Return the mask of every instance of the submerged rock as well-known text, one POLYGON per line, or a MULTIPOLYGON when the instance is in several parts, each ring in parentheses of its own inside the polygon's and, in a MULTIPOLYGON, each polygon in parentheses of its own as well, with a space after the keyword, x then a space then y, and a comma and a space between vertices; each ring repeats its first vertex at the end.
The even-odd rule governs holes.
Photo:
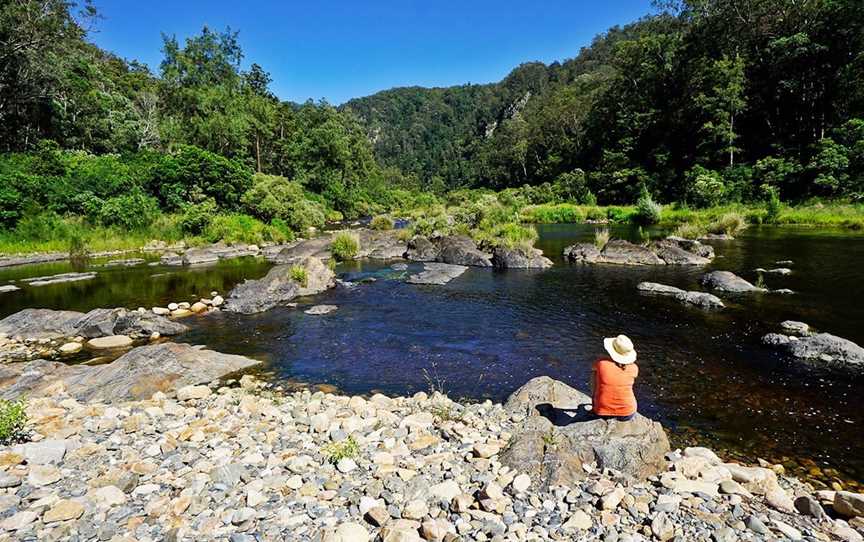
POLYGON ((35 287, 49 285, 87 280, 95 278, 97 274, 96 272, 86 272, 82 273, 64 273, 55 275, 36 277, 21 279, 22 282, 35 287))
POLYGON ((413 284, 423 284, 442 285, 447 283, 459 276, 467 270, 466 266, 455 265, 442 263, 431 262, 425 264, 422 272, 410 275, 406 282, 413 284))
POLYGON ((228 374, 256 365, 261 362, 241 356, 224 354, 185 344, 165 343, 135 348, 109 364, 97 366, 67 365, 63 363, 39 360, 23 364, 11 364, 0 367, 0 396, 10 399, 22 396, 32 397, 52 392, 49 387, 61 381, 70 395, 81 401, 94 401, 115 402, 148 398, 157 391, 168 392, 192 384, 208 383, 228 374))
POLYGON ((766 292, 766 289, 757 287, 744 279, 728 271, 713 271, 704 275, 701 279, 701 284, 706 287, 715 290, 734 293, 757 292, 766 292))
POLYGON ((789 336, 775 333, 764 335, 762 340, 764 344, 781 348, 794 357, 801 360, 812 362, 819 365, 837 366, 848 368, 864 368, 864 348, 849 340, 826 333, 820 333, 802 337, 789 336))
POLYGON ((25 309, 0 320, 0 332, 10 336, 19 336, 36 339, 54 339, 77 336, 92 338, 114 335, 127 335, 133 338, 149 338, 155 331, 164 336, 176 335, 187 331, 187 327, 162 316, 148 312, 142 313, 119 308, 117 309, 95 309, 85 314, 74 311, 57 311, 49 309, 25 309))
POLYGON ((497 247, 493 250, 492 261, 494 267, 503 269, 508 268, 518 268, 525 269, 534 268, 541 269, 550 267, 554 264, 550 259, 546 258, 541 250, 534 248, 529 248, 519 247, 511 249, 504 247, 497 247))
POLYGON ((293 266, 287 264, 274 267, 263 278, 255 280, 246 280, 231 291, 224 303, 224 310, 245 314, 251 314, 265 311, 277 306, 288 302, 298 296, 316 294, 335 286, 335 274, 316 257, 306 257, 300 264, 305 270, 306 280, 305 284, 300 284, 292 278, 291 270, 293 266))
POLYGON ((687 291, 674 287, 657 283, 649 282, 642 282, 637 285, 637 288, 640 292, 648 294, 672 297, 680 302, 694 305, 699 307, 708 309, 721 308, 726 307, 721 300, 712 294, 703 292, 693 291, 687 291))
POLYGON ((334 305, 316 305, 304 311, 305 314, 310 315, 325 315, 338 310, 338 307, 334 305))
POLYGON ((564 485, 573 487, 588 475, 583 465, 614 469, 630 477, 643 479, 664 471, 666 467, 665 455, 670 449, 667 437, 661 425, 639 414, 632 421, 622 422, 615 420, 593 419, 587 408, 591 403, 591 398, 561 382, 545 377, 538 377, 529 381, 508 398, 505 408, 514 416, 528 416, 515 431, 508 447, 501 455, 501 462, 512 469, 527 474, 542 487, 564 485))

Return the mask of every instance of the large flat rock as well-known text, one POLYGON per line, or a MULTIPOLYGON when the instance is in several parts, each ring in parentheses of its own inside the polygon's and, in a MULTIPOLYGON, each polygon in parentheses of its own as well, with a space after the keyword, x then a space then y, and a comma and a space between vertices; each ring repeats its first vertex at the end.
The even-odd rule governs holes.
POLYGON ((582 263, 596 263, 637 266, 650 265, 706 265, 713 259, 714 253, 712 248, 695 241, 691 242, 671 238, 660 241, 656 241, 647 246, 638 245, 624 240, 614 239, 607 242, 601 249, 590 243, 579 243, 566 247, 563 252, 564 257, 570 261, 582 263))
POLYGON ((729 271, 722 271, 718 270, 707 273, 701 279, 701 284, 705 287, 719 291, 734 293, 763 292, 768 291, 758 287, 729 271))
POLYGON ((410 275, 406 282, 413 284, 421 284, 442 285, 447 283, 464 273, 467 269, 466 266, 429 262, 424 265, 424 270, 419 273, 410 275))
POLYGON ((665 455, 670 449, 668 439, 661 424, 638 414, 632 421, 622 422, 615 420, 594 419, 586 409, 591 403, 591 398, 580 391, 548 377, 538 377, 529 381, 510 396, 504 407, 514 415, 526 415, 525 419, 515 431, 508 447, 501 455, 501 462, 512 469, 528 474, 544 488, 556 485, 574 486, 587 476, 582 464, 588 464, 600 469, 612 468, 631 478, 642 479, 659 473, 666 469, 665 455))
POLYGON ((0 366, 0 396, 7 399, 38 396, 50 391, 49 387, 62 381, 68 393, 81 401, 113 402, 148 398, 157 391, 170 392, 187 385, 208 383, 229 374, 257 365, 259 361, 242 356, 225 354, 185 344, 175 343, 164 343, 135 348, 109 364, 98 366, 70 365, 44 360, 0 366))
POLYGON ((10 336, 38 339, 55 339, 80 335, 89 338, 117 335, 125 335, 135 338, 145 338, 156 332, 164 336, 171 336, 185 332, 188 328, 182 324, 149 312, 141 313, 120 308, 116 309, 103 309, 99 308, 83 313, 72 311, 57 311, 49 309, 25 309, 0 320, 0 332, 10 336))
POLYGON ((827 333, 818 333, 800 337, 771 333, 762 338, 764 344, 779 348, 798 360, 805 361, 817 366, 856 369, 864 369, 864 348, 850 340, 827 333))

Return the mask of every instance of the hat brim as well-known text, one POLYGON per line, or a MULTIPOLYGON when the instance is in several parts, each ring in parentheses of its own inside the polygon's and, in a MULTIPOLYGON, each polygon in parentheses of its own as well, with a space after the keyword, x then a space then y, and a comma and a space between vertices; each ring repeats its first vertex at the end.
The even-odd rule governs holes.
POLYGON ((621 354, 615 350, 613 343, 616 338, 604 338, 604 347, 607 352, 614 361, 624 365, 634 363, 637 358, 637 354, 635 350, 625 354, 621 354))

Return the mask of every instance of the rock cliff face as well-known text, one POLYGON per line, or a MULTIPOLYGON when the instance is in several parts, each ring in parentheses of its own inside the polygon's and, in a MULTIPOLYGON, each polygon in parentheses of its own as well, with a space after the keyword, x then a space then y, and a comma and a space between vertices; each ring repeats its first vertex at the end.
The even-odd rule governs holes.
POLYGON ((643 479, 661 472, 666 468, 665 454, 670 451, 668 439, 661 425, 641 415, 628 422, 613 420, 593 419, 588 410, 592 398, 560 382, 544 376, 529 381, 510 396, 504 407, 513 415, 524 415, 525 419, 515 431, 508 447, 501 455, 502 463, 518 471, 527 473, 545 488, 557 485, 573 486, 588 475, 582 464, 594 465, 599 469, 611 468, 636 479, 643 479))

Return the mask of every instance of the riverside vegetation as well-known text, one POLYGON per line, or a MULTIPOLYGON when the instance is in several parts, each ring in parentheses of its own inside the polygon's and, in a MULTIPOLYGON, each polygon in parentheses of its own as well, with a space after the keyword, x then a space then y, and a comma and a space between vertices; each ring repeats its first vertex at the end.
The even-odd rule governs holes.
POLYGON ((531 234, 507 224, 605 218, 620 221, 636 209, 639 222, 705 222, 734 210, 751 221, 863 227, 861 196, 864 190, 864 100, 861 95, 862 8, 859 2, 745 2, 747 10, 725 1, 662 3, 656 13, 628 26, 611 28, 572 59, 547 66, 536 62, 518 67, 501 83, 434 89, 394 89, 336 107, 323 102, 298 104, 279 101, 269 89, 270 77, 258 63, 241 70, 243 54, 238 33, 205 28, 182 43, 166 35, 158 74, 138 62, 123 60, 89 43, 87 31, 99 17, 93 4, 24 0, 0 7, 0 60, 0 252, 64 251, 77 242, 95 251, 141 247, 148 239, 261 243, 286 241, 330 220, 385 214, 399 216, 473 200, 466 191, 498 191, 505 207, 519 212, 467 225, 485 239, 503 236, 506 243, 527 243, 531 234))

